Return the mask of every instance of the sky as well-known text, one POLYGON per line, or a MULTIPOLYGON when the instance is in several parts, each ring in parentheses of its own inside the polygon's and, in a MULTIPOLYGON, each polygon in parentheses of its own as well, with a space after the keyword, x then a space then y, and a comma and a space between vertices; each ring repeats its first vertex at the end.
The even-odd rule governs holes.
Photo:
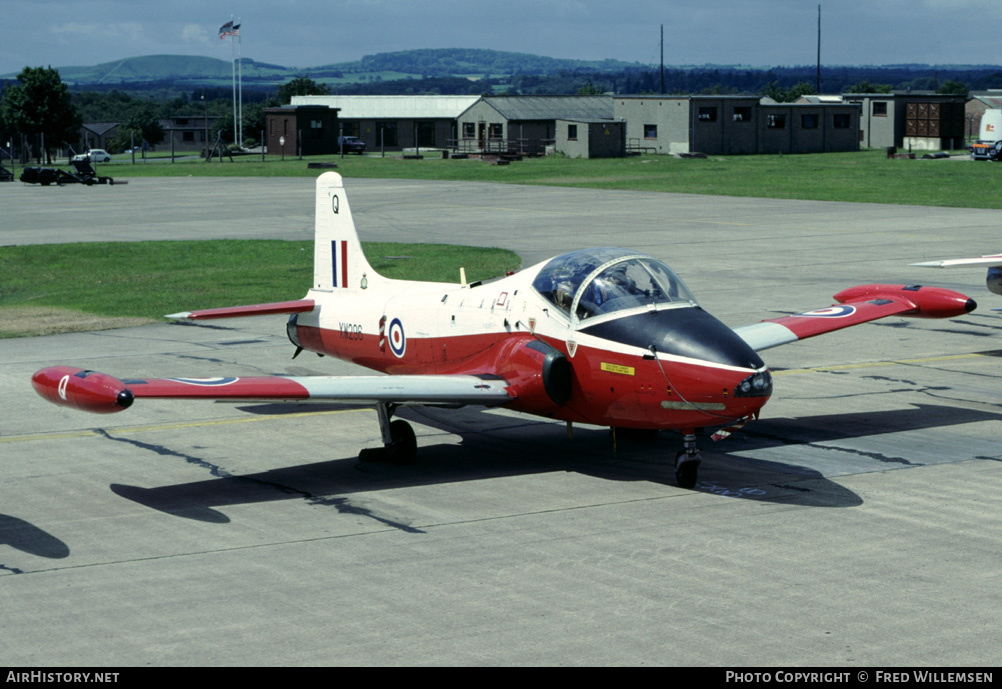
MULTIPOLYGON (((163 54, 208 56, 231 61, 231 42, 218 39, 218 28, 232 18, 240 20, 242 56, 253 60, 299 68, 357 60, 368 54, 420 48, 484 48, 572 59, 612 59, 656 65, 660 62, 660 27, 663 23, 665 65, 737 64, 759 66, 815 65, 817 58, 818 0, 512 0, 490 3, 470 0, 233 0, 226 3, 206 0, 1 0, 0 13, 0 74, 20 71, 25 66, 87 66, 137 56, 163 54)), ((1002 24, 1002 2, 995 0, 829 0, 821 2, 822 65, 949 64, 1002 64, 996 28, 1002 24)))

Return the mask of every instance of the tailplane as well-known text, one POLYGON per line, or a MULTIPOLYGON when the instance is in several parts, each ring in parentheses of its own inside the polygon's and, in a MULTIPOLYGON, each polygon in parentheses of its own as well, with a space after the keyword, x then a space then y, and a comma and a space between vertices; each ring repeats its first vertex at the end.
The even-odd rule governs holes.
POLYGON ((345 191, 341 174, 327 171, 316 180, 316 205, 313 289, 325 291, 356 290, 365 289, 384 279, 372 269, 365 257, 357 234, 345 191))

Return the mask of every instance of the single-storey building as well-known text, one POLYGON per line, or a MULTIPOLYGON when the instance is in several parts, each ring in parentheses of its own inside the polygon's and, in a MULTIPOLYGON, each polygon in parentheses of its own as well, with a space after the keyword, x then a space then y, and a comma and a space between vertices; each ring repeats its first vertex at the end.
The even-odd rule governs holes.
POLYGON ((965 106, 965 130, 966 138, 970 141, 980 138, 981 118, 985 111, 992 109, 1002 109, 1002 91, 993 90, 985 92, 973 93, 965 106))
POLYGON ((616 96, 614 106, 615 117, 625 121, 627 148, 631 151, 669 154, 702 153, 717 155, 833 152, 858 150, 857 132, 860 107, 846 104, 782 104, 763 100, 756 96, 646 96, 616 96))
POLYGON ((301 105, 265 109, 266 125, 265 137, 268 154, 285 156, 306 155, 318 155, 335 152, 337 148, 337 138, 339 134, 338 109, 322 105, 301 105))
POLYGON ((557 119, 555 123, 555 133, 554 150, 571 158, 624 157, 626 149, 626 127, 624 122, 609 120, 573 120, 557 119))
MULTIPOLYGON (((157 146, 158 150, 183 152, 202 151, 206 148, 206 142, 215 123, 221 117, 199 115, 201 116, 179 116, 166 119, 160 122, 165 134, 164 141, 157 146)), ((253 136, 259 136, 256 131, 253 136)))
POLYGON ((119 131, 120 123, 84 123, 79 130, 79 141, 73 146, 78 153, 82 153, 91 149, 107 149, 119 131))
POLYGON ((365 142, 368 151, 398 151, 411 148, 451 148, 457 137, 457 116, 479 99, 479 96, 426 95, 410 96, 388 95, 357 95, 335 96, 293 96, 291 106, 322 106, 337 109, 339 125, 345 136, 357 136, 365 142))
POLYGON ((486 96, 479 98, 458 116, 459 150, 466 152, 516 152, 530 154, 542 154, 547 145, 552 145, 557 137, 557 120, 591 123, 613 120, 613 100, 611 96, 597 95, 573 95, 569 96, 486 96))
POLYGON ((844 103, 855 103, 861 107, 859 133, 861 148, 885 148, 894 147, 904 150, 948 150, 965 147, 965 96, 935 94, 931 92, 898 92, 889 94, 842 94, 844 103))

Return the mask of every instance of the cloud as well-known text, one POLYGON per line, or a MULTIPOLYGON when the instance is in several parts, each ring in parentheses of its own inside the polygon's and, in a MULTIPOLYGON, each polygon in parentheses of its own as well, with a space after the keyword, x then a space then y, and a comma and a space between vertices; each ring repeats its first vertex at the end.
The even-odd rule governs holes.
POLYGON ((186 44, 207 45, 210 43, 208 33, 204 26, 195 24, 187 24, 182 28, 180 38, 186 44))
POLYGON ((69 22, 52 27, 52 33, 62 37, 68 38, 98 40, 120 40, 124 39, 133 40, 141 39, 143 32, 143 25, 138 22, 126 22, 109 24, 69 22))

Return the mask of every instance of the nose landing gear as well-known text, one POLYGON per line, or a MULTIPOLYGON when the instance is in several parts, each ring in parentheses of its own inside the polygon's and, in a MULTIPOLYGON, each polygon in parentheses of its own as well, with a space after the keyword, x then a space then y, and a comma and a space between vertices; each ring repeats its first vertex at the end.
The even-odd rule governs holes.
POLYGON ((694 487, 698 478, 698 468, 701 458, 696 442, 696 434, 692 431, 685 431, 683 438, 683 445, 684 449, 677 452, 675 460, 675 473, 677 484, 680 488, 690 489, 694 487))

